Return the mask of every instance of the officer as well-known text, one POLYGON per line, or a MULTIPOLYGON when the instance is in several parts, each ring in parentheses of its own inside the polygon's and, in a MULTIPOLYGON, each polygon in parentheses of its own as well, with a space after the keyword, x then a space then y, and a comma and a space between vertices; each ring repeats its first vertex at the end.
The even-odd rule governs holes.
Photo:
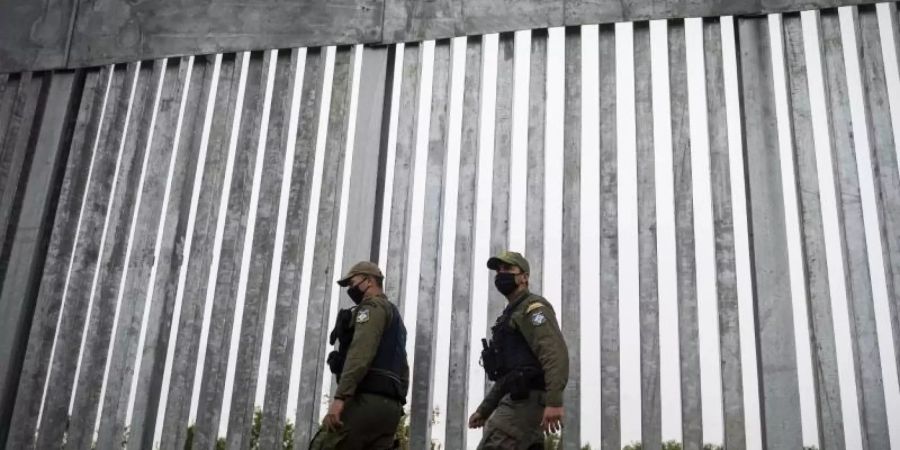
POLYGON ((342 287, 348 287, 347 294, 356 306, 340 311, 335 327, 330 336, 331 345, 338 343, 337 349, 329 354, 328 363, 338 382, 337 388, 321 428, 310 444, 310 450, 378 450, 395 448, 395 435, 405 404, 409 381, 409 369, 406 354, 406 330, 397 307, 383 294, 383 275, 375 263, 364 261, 356 264, 337 283, 342 287))
POLYGON ((486 266, 496 272, 494 283, 497 290, 507 298, 508 304, 492 328, 491 342, 483 341, 482 363, 489 379, 495 383, 485 399, 469 419, 469 428, 486 427, 478 448, 483 450, 506 449, 524 450, 543 449, 543 432, 556 432, 561 429, 563 416, 563 393, 568 377, 568 351, 552 307, 546 299, 529 291, 528 282, 530 269, 527 260, 519 253, 506 251, 489 259, 486 266))

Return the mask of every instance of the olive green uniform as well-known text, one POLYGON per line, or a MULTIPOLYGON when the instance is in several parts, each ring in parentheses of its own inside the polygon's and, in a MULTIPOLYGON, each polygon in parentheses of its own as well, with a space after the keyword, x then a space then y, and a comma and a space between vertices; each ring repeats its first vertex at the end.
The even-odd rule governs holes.
POLYGON ((521 295, 529 297, 516 306, 510 317, 511 325, 523 335, 531 350, 540 362, 544 372, 545 390, 531 390, 527 398, 520 400, 513 400, 509 394, 500 383, 496 383, 478 408, 479 415, 487 418, 484 434, 478 449, 489 450, 499 449, 508 450, 523 450, 535 448, 543 449, 543 435, 540 427, 545 406, 558 407, 563 406, 563 394, 568 378, 569 364, 567 348, 552 306, 545 298, 527 292, 521 295))
MULTIPOLYGON (((346 401, 340 418, 344 425, 338 431, 327 431, 322 426, 310 445, 311 450, 379 450, 392 448, 396 431, 403 412, 402 405, 397 400, 375 394, 357 392, 357 386, 369 371, 383 334, 393 318, 393 310, 387 297, 382 294, 364 299, 354 310, 353 319, 354 332, 334 398, 346 401)), ((404 363, 404 371, 400 375, 404 388, 409 384, 409 367, 404 363)))

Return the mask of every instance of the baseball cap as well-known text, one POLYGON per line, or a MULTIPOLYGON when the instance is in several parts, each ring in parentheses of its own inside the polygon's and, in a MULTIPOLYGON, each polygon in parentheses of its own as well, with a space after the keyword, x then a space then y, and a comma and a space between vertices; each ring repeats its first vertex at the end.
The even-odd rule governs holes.
POLYGON ((352 266, 348 271, 341 279, 337 281, 337 285, 344 287, 348 286, 352 277, 356 275, 368 275, 381 279, 385 278, 379 268, 375 263, 368 261, 360 261, 352 266))
POLYGON ((497 270, 501 264, 505 264, 519 267, 523 272, 530 273, 530 267, 526 258, 517 252, 508 251, 504 251, 499 254, 492 257, 487 261, 487 267, 492 270, 497 270))

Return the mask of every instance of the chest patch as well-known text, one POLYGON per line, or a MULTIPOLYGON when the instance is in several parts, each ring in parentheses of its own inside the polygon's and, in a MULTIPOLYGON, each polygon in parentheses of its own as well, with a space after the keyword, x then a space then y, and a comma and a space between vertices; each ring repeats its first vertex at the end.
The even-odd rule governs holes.
POLYGON ((543 312, 539 311, 530 316, 530 320, 533 326, 540 326, 546 323, 546 318, 543 312))
POLYGON ((356 320, 356 323, 364 323, 368 322, 369 318, 369 310, 364 308, 358 312, 356 320))

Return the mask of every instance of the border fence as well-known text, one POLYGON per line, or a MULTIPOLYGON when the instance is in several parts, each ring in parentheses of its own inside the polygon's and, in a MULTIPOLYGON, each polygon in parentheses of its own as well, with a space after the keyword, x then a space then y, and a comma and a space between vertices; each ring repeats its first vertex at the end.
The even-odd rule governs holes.
POLYGON ((396 44, 314 47, 164 58, 67 71, 0 74, 0 292, 5 322, 0 334, 22 365, 5 381, 0 430, 8 448, 184 448, 188 438, 195 448, 281 448, 286 423, 292 423, 294 448, 305 448, 322 414, 333 381, 325 368, 327 334, 338 307, 348 303, 334 283, 338 273, 361 258, 377 261, 385 272, 387 294, 402 310, 411 338, 410 448, 475 448, 481 431, 466 430, 466 420, 487 387, 476 353, 505 300, 492 290, 484 260, 506 247, 522 251, 532 263, 531 287, 553 302, 569 347, 571 366, 562 448, 619 449, 633 439, 656 448, 673 433, 687 450, 713 442, 728 448, 900 449, 900 144, 899 16, 895 2, 797 13, 574 26, 396 44), (251 434, 256 411, 262 411, 258 437, 251 434))

